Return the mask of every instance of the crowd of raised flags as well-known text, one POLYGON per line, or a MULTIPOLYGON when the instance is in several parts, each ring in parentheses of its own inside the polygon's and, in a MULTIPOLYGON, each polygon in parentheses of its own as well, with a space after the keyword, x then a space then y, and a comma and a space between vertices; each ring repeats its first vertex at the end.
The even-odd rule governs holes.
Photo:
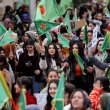
MULTIPOLYGON (((50 32, 50 30, 58 26, 64 25, 66 27, 67 31, 70 35, 72 34, 72 30, 70 20, 69 14, 67 10, 68 8, 72 7, 73 3, 72 0, 61 0, 59 4, 55 1, 57 0, 41 0, 37 6, 36 9, 34 16, 34 20, 36 31, 39 37, 40 37, 44 34, 46 34, 47 42, 46 46, 47 45, 52 42, 52 38, 50 32), (63 19, 61 23, 57 23, 56 20, 59 18, 63 19), (63 16, 65 13, 65 17, 63 16)), ((8 107, 8 110, 12 110, 11 106, 12 108, 13 106, 13 110, 25 110, 26 103, 25 96, 25 91, 22 91, 22 92, 18 101, 18 104, 15 104, 11 93, 2 74, 1 70, 0 72, 0 110, 5 106, 8 107)), ((63 72, 60 77, 58 86, 57 91, 53 99, 52 100, 52 106, 51 110, 64 110, 64 89, 65 75, 63 72)), ((16 43, 16 42, 13 36, 14 36, 12 31, 9 27, 8 31, 1 22, 0 25, 0 47, 2 47, 7 44, 9 44, 16 43)), ((105 34, 104 41, 101 48, 104 55, 106 50, 106 49, 110 49, 110 30, 105 34)), ((60 44, 64 47, 69 48, 70 45, 69 44, 70 41, 59 32, 57 34, 60 41, 60 44)), ((84 62, 80 56, 75 52, 72 53, 78 61, 79 64, 83 74, 85 75, 84 68, 84 62)), ((83 26, 84 28, 84 34, 83 41, 85 45, 85 48, 87 48, 88 38, 87 34, 88 28, 87 23, 83 26)), ((75 7, 74 13, 73 20, 75 23, 78 22, 77 10, 75 7)), ((105 6, 106 13, 105 13, 109 18, 110 21, 110 10, 107 10, 105 6)), ((110 81, 110 68, 108 68, 106 74, 110 81)), ((29 4, 29 0, 25 0, 25 2, 28 6, 29 4)), ((110 4, 109 2, 110 2, 109 0, 106 0, 106 5, 110 4)), ((101 2, 98 0, 97 0, 97 2, 101 2)), ((19 6, 22 4, 18 4, 19 6)), ((110 26, 110 23, 109 24, 110 26)))

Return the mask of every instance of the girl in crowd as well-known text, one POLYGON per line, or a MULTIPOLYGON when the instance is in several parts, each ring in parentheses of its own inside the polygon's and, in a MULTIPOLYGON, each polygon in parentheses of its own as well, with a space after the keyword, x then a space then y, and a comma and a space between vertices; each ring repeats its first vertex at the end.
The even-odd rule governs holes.
POLYGON ((81 88, 87 91, 88 92, 90 91, 88 90, 92 88, 91 85, 92 87, 93 70, 92 66, 88 63, 84 57, 84 49, 81 47, 80 46, 78 41, 70 41, 70 52, 69 56, 67 60, 68 63, 70 68, 70 71, 68 75, 68 79, 71 83, 75 85, 76 88, 81 88), (84 62, 84 69, 85 67, 84 72, 84 73, 82 71, 79 63, 77 58, 74 56, 73 52, 75 52, 81 57, 84 62), (84 75, 85 72, 86 75, 84 75), (89 74, 90 73, 92 74, 89 74))
POLYGON ((15 99, 15 103, 17 103, 19 99, 20 95, 22 91, 22 89, 23 89, 27 90, 25 92, 26 101, 26 105, 36 105, 37 107, 37 101, 34 95, 33 96, 33 92, 32 79, 31 78, 26 76, 21 76, 23 77, 18 77, 16 81, 16 83, 14 87, 15 89, 16 98, 15 99))
POLYGON ((53 69, 49 69, 46 75, 46 76, 47 85, 46 86, 40 93, 46 93, 47 94, 49 82, 52 80, 57 80, 59 78, 58 73, 57 71, 53 69))
POLYGON ((73 84, 65 82, 65 86, 64 99, 64 110, 68 110, 69 109, 71 105, 70 104, 70 99, 71 93, 75 90, 75 86, 73 84))
MULTIPOLYGON (((101 47, 103 43, 104 39, 99 39, 99 41, 97 43, 96 47, 96 51, 94 57, 98 59, 98 60, 103 62, 104 60, 104 56, 102 52, 101 47)), ((95 77, 104 76, 105 74, 104 73, 106 72, 98 68, 94 65, 95 73, 95 77)))
POLYGON ((25 51, 26 48, 26 42, 31 39, 34 41, 35 41, 36 33, 36 32, 31 31, 27 31, 24 33, 23 41, 24 42, 20 43, 20 47, 21 45, 25 51))
POLYGON ((52 107, 51 102, 57 90, 58 84, 58 80, 51 80, 48 87, 47 101, 47 102, 45 106, 45 109, 43 110, 51 110, 52 107))
POLYGON ((48 71, 49 68, 52 68, 56 70, 60 69, 61 65, 61 59, 59 55, 58 50, 55 44, 54 43, 50 43, 49 45, 48 43, 47 50, 46 52, 44 47, 42 47, 41 52, 40 59, 40 63, 39 64, 41 69, 44 70, 48 71))
POLYGON ((41 88, 41 80, 43 79, 42 72, 39 67, 39 53, 35 50, 34 41, 32 40, 28 40, 26 43, 26 48, 24 52, 24 53, 21 54, 19 58, 17 69, 17 72, 22 73, 18 75, 21 76, 32 76, 33 80, 34 92, 39 92, 41 88))
POLYGON ((91 105, 90 101, 86 92, 82 90, 78 89, 77 89, 74 91, 73 92, 71 95, 71 100, 70 98, 71 102, 71 108, 68 110, 92 110, 90 109, 91 105))
POLYGON ((15 81, 14 73, 13 72, 10 64, 8 63, 7 62, 5 55, 0 55, 0 70, 1 70, 3 75, 10 90, 11 92, 12 88, 12 85, 15 81))
POLYGON ((28 76, 32 76, 36 74, 37 75, 36 71, 37 72, 38 69, 40 74, 39 65, 39 55, 37 51, 35 49, 34 45, 34 41, 32 40, 28 40, 26 43, 26 51, 25 49, 24 53, 21 54, 19 58, 18 65, 18 71, 22 72, 24 74, 22 75, 28 76))

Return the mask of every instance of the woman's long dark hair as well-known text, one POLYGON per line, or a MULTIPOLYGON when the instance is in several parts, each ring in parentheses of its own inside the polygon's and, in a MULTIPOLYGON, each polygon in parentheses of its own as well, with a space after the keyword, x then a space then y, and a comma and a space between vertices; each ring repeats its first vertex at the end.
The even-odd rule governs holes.
POLYGON ((72 49, 74 44, 78 45, 78 54, 84 61, 84 51, 83 46, 82 48, 79 41, 71 40, 69 46, 70 46, 69 50, 69 54, 68 61, 70 65, 73 72, 74 74, 75 72, 75 68, 76 62, 76 58, 74 57, 72 49))
POLYGON ((45 106, 45 110, 50 110, 52 106, 51 103, 52 99, 54 99, 50 96, 49 92, 49 88, 51 83, 56 83, 57 87, 58 86, 58 82, 60 81, 56 80, 52 80, 49 82, 48 89, 47 100, 47 104, 45 106))
POLYGON ((51 63, 51 59, 53 57, 49 54, 48 50, 50 45, 53 45, 55 49, 55 54, 53 58, 55 59, 56 63, 57 66, 61 66, 61 60, 59 55, 58 50, 55 44, 54 43, 50 43, 47 47, 46 56, 48 67, 50 67, 51 63))
POLYGON ((5 55, 0 54, 0 62, 4 63, 0 65, 0 69, 3 70, 5 67, 8 71, 9 70, 9 66, 6 59, 5 55))
POLYGON ((104 41, 104 39, 99 39, 101 40, 98 40, 96 47, 95 55, 98 51, 98 49, 97 48, 100 41, 104 41))

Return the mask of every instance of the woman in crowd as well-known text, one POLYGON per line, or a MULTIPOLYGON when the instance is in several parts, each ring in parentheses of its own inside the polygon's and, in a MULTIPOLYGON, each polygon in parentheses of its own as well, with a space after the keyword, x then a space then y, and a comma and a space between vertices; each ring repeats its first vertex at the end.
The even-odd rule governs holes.
POLYGON ((91 107, 91 103, 86 92, 82 90, 78 89, 77 89, 74 91, 73 92, 71 95, 71 100, 70 98, 71 102, 71 108, 68 110, 92 110, 90 109, 91 107))
POLYGON ((58 80, 51 80, 48 87, 47 100, 47 104, 46 102, 45 109, 43 110, 51 110, 52 107, 51 102, 57 90, 58 84, 58 80))
POLYGON ((49 45, 48 43, 47 50, 46 52, 44 47, 42 47, 40 58, 40 63, 39 64, 41 69, 44 70, 48 71, 49 68, 52 68, 56 70, 60 69, 61 65, 61 60, 59 55, 58 50, 55 44, 54 43, 50 43, 49 45))
POLYGON ((52 80, 59 79, 58 73, 57 70, 51 69, 49 69, 46 75, 46 81, 47 83, 46 87, 39 93, 47 93, 48 89, 49 82, 52 80))
MULTIPOLYGON (((102 52, 101 47, 103 43, 104 39, 99 39, 99 41, 97 43, 96 47, 96 51, 94 57, 98 59, 98 60, 103 62, 104 60, 104 56, 102 52)), ((105 71, 102 70, 98 68, 94 65, 95 73, 95 77, 104 76, 105 76, 105 71)))
POLYGON ((33 110, 33 109, 34 106, 36 108, 36 110, 41 110, 39 109, 38 108, 37 103, 37 99, 36 98, 33 94, 33 90, 32 81, 31 77, 23 76, 22 77, 18 77, 16 81, 16 83, 14 87, 15 89, 16 99, 15 97, 15 101, 16 105, 20 97, 20 95, 23 89, 26 91, 24 91, 25 93, 26 102, 26 106, 28 106, 28 107, 25 108, 28 108, 29 107, 29 105, 34 105, 33 106, 32 108, 32 106, 31 107, 31 109, 29 110, 33 110))
POLYGON ((24 34, 24 36, 22 40, 24 41, 21 43, 20 44, 21 48, 22 46, 25 51, 26 47, 26 42, 31 39, 31 40, 35 41, 36 32, 30 31, 26 31, 24 34))
POLYGON ((69 109, 71 105, 70 104, 70 99, 71 93, 75 90, 75 86, 73 84, 65 82, 65 86, 64 97, 64 110, 68 110, 69 109))
POLYGON ((106 95, 109 91, 109 85, 110 83, 108 78, 103 76, 100 77, 97 77, 94 82, 93 86, 93 90, 91 92, 89 96, 89 98, 92 104, 91 108, 93 109, 91 110, 108 110, 110 109, 103 109, 105 108, 107 108, 109 104, 108 96, 107 99, 105 93, 106 95), (105 107, 102 109, 101 108, 101 106, 105 107), (104 97, 100 97, 103 96, 104 95, 104 97))
POLYGON ((15 83, 15 79, 14 74, 12 70, 11 66, 7 61, 5 55, 0 55, 0 69, 2 72, 8 86, 11 92, 12 88, 12 84, 15 83))
POLYGON ((80 45, 78 41, 70 41, 70 53, 67 61, 69 65, 70 69, 70 71, 68 75, 68 79, 71 83, 75 85, 76 88, 81 88, 87 91, 87 92, 91 91, 89 89, 93 88, 92 87, 93 70, 92 65, 89 64, 84 57, 84 50, 81 46, 80 48, 80 45), (77 57, 76 58, 74 54, 73 54, 74 52, 80 56, 84 62, 83 65, 84 63, 84 70, 83 72, 81 68, 77 57), (87 75, 84 75, 85 74, 87 75))
POLYGON ((28 40, 26 43, 26 51, 25 49, 24 53, 21 54, 18 62, 18 71, 22 72, 24 74, 22 75, 28 76, 32 76, 38 73, 35 72, 37 71, 35 70, 39 70, 39 74, 40 73, 39 64, 39 55, 37 51, 35 49, 34 45, 34 41, 32 40, 28 40))
POLYGON ((42 72, 39 67, 39 55, 37 51, 35 50, 34 41, 32 40, 28 40, 26 43, 26 48, 24 52, 24 53, 21 54, 19 58, 17 70, 17 72, 22 73, 17 75, 22 76, 32 76, 33 78, 33 87, 35 84, 34 91, 35 92, 39 92, 40 90, 41 85, 40 83, 43 78, 42 77, 42 72), (40 85, 36 85, 36 84, 36 82, 39 82, 40 85))

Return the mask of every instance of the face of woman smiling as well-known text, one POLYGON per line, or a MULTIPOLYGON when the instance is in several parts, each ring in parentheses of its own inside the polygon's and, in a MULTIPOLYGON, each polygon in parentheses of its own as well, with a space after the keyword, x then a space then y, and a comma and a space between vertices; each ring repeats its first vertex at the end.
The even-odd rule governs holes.
POLYGON ((50 45, 48 49, 49 54, 52 56, 56 55, 55 54, 55 49, 54 45, 50 45))
POLYGON ((78 45, 76 44, 74 44, 72 48, 72 51, 77 53, 78 55, 78 45))
POLYGON ((103 43, 103 41, 99 41, 98 46, 97 45, 98 52, 99 52, 103 51, 101 49, 101 47, 103 43))
POLYGON ((53 82, 50 84, 49 91, 49 93, 51 97, 54 97, 55 94, 57 89, 57 84, 53 82))

